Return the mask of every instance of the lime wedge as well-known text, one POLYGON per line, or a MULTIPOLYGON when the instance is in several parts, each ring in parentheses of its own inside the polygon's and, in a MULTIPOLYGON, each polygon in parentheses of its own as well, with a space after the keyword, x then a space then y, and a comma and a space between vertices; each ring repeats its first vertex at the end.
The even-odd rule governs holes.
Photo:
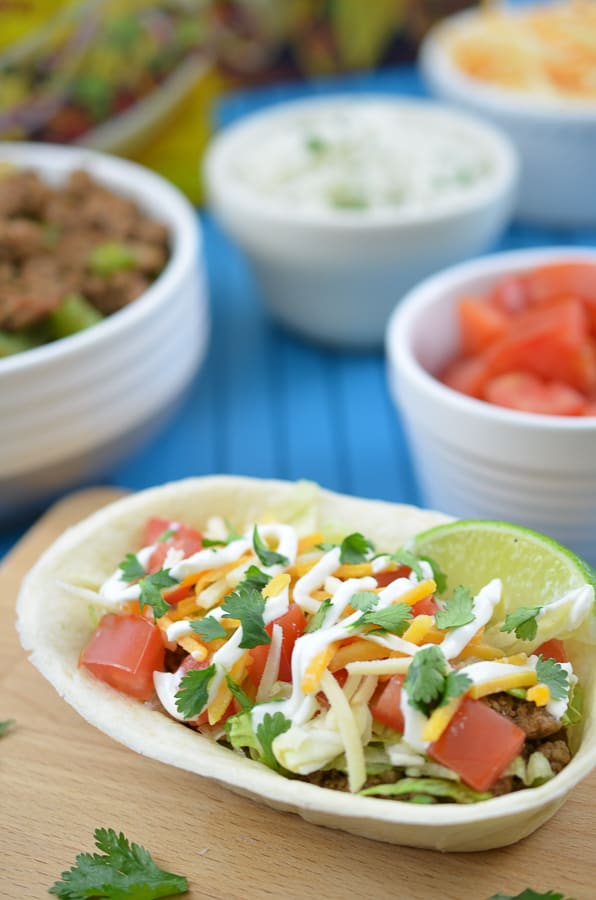
MULTIPOLYGON (((461 520, 432 528, 417 535, 407 546, 418 556, 428 556, 439 564, 447 577, 447 587, 443 595, 449 597, 458 585, 469 587, 474 593, 494 578, 500 578, 503 584, 503 598, 493 617, 501 619, 509 612, 519 607, 545 606, 560 600, 571 591, 585 587, 596 589, 596 570, 568 549, 549 537, 524 527, 498 521, 480 520, 461 520)), ((566 632, 563 622, 569 610, 562 608, 544 620, 538 634, 543 640, 559 627, 566 632)), ((582 632, 594 631, 583 624, 582 632)), ((586 633, 585 639, 592 640, 593 636, 586 633)))

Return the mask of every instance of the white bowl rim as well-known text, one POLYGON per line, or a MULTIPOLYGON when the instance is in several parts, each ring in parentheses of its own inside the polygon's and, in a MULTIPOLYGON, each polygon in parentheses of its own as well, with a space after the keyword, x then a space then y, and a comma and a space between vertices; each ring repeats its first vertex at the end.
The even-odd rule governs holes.
MULTIPOLYGON (((126 328, 133 329, 144 316, 163 303, 187 272, 197 251, 199 261, 202 255, 202 237, 197 216, 191 204, 177 187, 158 174, 137 163, 105 153, 77 146, 37 144, 30 142, 0 142, 0 161, 14 161, 18 168, 48 169, 61 168, 60 162, 71 160, 68 170, 80 167, 89 169, 92 176, 119 194, 119 188, 112 188, 112 178, 119 175, 127 179, 126 196, 131 197, 142 206, 145 193, 153 200, 158 197, 164 209, 174 213, 167 225, 170 237, 170 256, 163 270, 146 291, 128 305, 89 328, 75 334, 0 359, 0 381, 11 374, 20 373, 46 363, 50 364, 58 358, 63 361, 92 348, 98 341, 109 342, 113 335, 126 328)), ((159 220, 159 213, 152 211, 154 217, 159 220)))
MULTIPOLYGON (((419 52, 419 59, 424 77, 425 71, 437 78, 449 92, 457 92, 461 97, 473 102, 486 112, 497 113, 554 125, 562 120, 566 123, 596 124, 596 101, 578 100, 554 97, 542 99, 534 95, 504 89, 472 78, 459 69, 447 51, 445 44, 448 34, 464 27, 467 21, 476 19, 483 15, 482 9, 467 9, 451 15, 432 26, 423 40, 419 52)), ((507 15, 519 15, 529 8, 522 5, 517 7, 507 7, 507 15)))
POLYGON ((209 143, 203 162, 203 171, 209 199, 225 194, 228 203, 237 207, 239 215, 256 216, 271 223, 323 230, 336 229, 341 232, 372 232, 389 228, 409 227, 444 221, 480 209, 510 189, 518 181, 519 165, 517 152, 509 137, 497 126, 472 113, 430 98, 378 92, 332 92, 312 97, 278 101, 245 116, 220 130, 209 143), (271 120, 291 118, 295 113, 306 109, 331 108, 377 101, 388 106, 416 108, 458 123, 481 136, 488 145, 496 166, 492 174, 466 193, 427 210, 372 209, 365 212, 352 210, 301 210, 286 208, 274 202, 268 202, 242 183, 230 178, 226 168, 227 161, 234 149, 242 144, 271 120))
POLYGON ((438 297, 455 292, 463 296, 468 282, 479 277, 497 278, 513 272, 526 270, 534 266, 561 261, 590 261, 596 265, 596 247, 546 246, 534 248, 506 251, 484 255, 472 260, 452 266, 426 279, 405 295, 391 314, 386 331, 386 352, 388 361, 410 383, 414 384, 441 405, 478 418, 482 422, 493 422, 530 431, 548 431, 596 432, 596 416, 570 416, 550 415, 513 410, 468 396, 442 383, 419 363, 412 350, 411 335, 419 314, 435 303, 438 297))

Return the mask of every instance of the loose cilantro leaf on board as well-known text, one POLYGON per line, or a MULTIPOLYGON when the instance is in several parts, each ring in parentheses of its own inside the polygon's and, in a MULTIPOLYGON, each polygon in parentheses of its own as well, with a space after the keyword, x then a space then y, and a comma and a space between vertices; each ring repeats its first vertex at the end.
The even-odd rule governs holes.
POLYGON ((289 566, 289 559, 285 556, 275 551, 270 550, 260 536, 256 524, 253 530, 253 545, 255 552, 263 566, 267 567, 276 565, 289 566))
POLYGON ((443 653, 438 646, 432 645, 422 649, 415 654, 406 675, 404 685, 410 704, 428 717, 435 708, 445 705, 450 699, 463 695, 471 682, 467 675, 451 671, 443 653))
POLYGON ((331 600, 327 598, 328 599, 323 600, 320 606, 308 623, 305 629, 305 634, 311 633, 321 628, 325 620, 328 611, 332 605, 331 600))
POLYGON ((121 571, 121 579, 128 582, 131 582, 141 578, 145 575, 145 568, 140 562, 135 554, 131 553, 127 553, 124 560, 119 564, 119 568, 121 571))
POLYGON ((12 728, 15 723, 15 719, 7 719, 9 720, 0 721, 0 737, 5 735, 12 728))
POLYGON ((552 699, 557 700, 561 700, 567 697, 569 689, 569 680, 567 671, 561 665, 551 658, 544 659, 540 654, 536 666, 536 673, 539 683, 547 684, 552 699))
POLYGON ((487 900, 572 900, 572 898, 565 898, 563 894, 557 892, 549 891, 545 893, 539 893, 530 888, 527 888, 520 893, 514 896, 510 895, 498 894, 493 895, 487 900))
POLYGON ((229 689, 235 699, 236 699, 242 710, 250 710, 254 706, 254 702, 240 686, 230 678, 229 674, 226 674, 226 682, 229 689))
POLYGON ((271 579, 271 576, 265 573, 256 566, 251 564, 244 573, 244 577, 241 583, 261 591, 268 584, 271 579))
POLYGON ((435 620, 438 628, 443 630, 461 627, 474 621, 473 608, 473 596, 471 591, 460 584, 455 590, 451 599, 447 601, 444 609, 438 610, 435 614, 435 620))
POLYGON ((262 754, 261 761, 272 769, 279 771, 280 766, 275 757, 272 748, 272 744, 275 738, 289 730, 291 723, 281 712, 277 712, 272 715, 268 713, 264 716, 262 723, 256 728, 256 735, 262 750, 262 754))
POLYGON ((376 626, 374 630, 383 633, 389 632, 400 636, 405 632, 412 618, 412 611, 410 606, 405 603, 396 603, 380 609, 370 609, 363 614, 351 627, 354 628, 366 625, 376 626))
POLYGON ((271 638, 265 629, 263 613, 265 606, 265 600, 259 591, 242 583, 237 588, 235 592, 226 596, 222 604, 225 614, 223 618, 239 619, 242 627, 242 639, 239 645, 240 649, 250 649, 256 646, 271 643, 271 638))
POLYGON ((514 632, 518 639, 529 641, 535 638, 537 631, 537 623, 536 619, 542 608, 540 605, 536 607, 521 607, 506 616, 505 621, 500 630, 503 632, 514 632))
POLYGON ((379 597, 377 593, 370 591, 360 591, 355 593, 350 601, 350 606, 355 610, 357 609, 363 612, 367 612, 376 607, 379 601, 379 597))
POLYGON ((344 538, 341 544, 340 561, 341 564, 358 564, 366 561, 371 551, 374 551, 374 545, 360 533, 352 533, 344 538))
POLYGON ((216 639, 224 638, 227 636, 227 632, 220 622, 212 616, 208 615, 200 619, 190 621, 190 625, 193 632, 200 636, 204 642, 209 642, 216 639))
POLYGON ((169 611, 171 607, 164 599, 161 592, 163 588, 170 587, 179 583, 177 579, 174 578, 170 575, 168 570, 162 569, 157 572, 146 576, 139 582, 140 588, 140 592, 139 603, 141 612, 147 604, 152 607, 156 620, 164 615, 169 611))
POLYGON ((49 893, 65 900, 85 900, 89 898, 106 898, 110 900, 123 900, 127 898, 134 900, 150 900, 182 894, 188 891, 187 878, 163 870, 157 866, 149 852, 142 846, 129 842, 122 833, 118 834, 112 829, 95 829, 95 844, 100 853, 82 853, 76 856, 76 865, 61 874, 61 879, 49 889, 49 893))
POLYGON ((192 719, 199 715, 207 704, 209 683, 215 674, 216 669, 215 663, 203 669, 192 669, 185 673, 180 682, 178 691, 175 695, 176 707, 179 713, 186 719, 192 719))

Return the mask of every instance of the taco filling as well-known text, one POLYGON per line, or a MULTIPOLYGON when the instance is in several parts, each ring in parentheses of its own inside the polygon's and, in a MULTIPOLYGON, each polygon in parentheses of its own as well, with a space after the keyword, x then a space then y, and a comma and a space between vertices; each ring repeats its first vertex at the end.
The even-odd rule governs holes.
MULTIPOLYGON (((80 666, 112 687, 154 707, 200 733, 287 776, 328 788, 418 803, 469 803, 543 783, 557 774, 571 759, 566 727, 580 720, 578 683, 562 642, 539 627, 550 607, 531 606, 531 597, 512 612, 506 612, 501 581, 496 577, 475 594, 463 584, 445 597, 445 576, 431 559, 415 557, 410 551, 381 552, 359 532, 340 537, 313 533, 301 537, 293 526, 278 522, 255 523, 239 534, 222 519, 210 519, 203 534, 183 524, 154 517, 146 522, 141 550, 131 550, 97 593, 71 585, 69 589, 89 600, 104 613, 80 657, 80 666)), ((592 609, 592 588, 579 588, 557 601, 557 621, 579 622, 592 609)))

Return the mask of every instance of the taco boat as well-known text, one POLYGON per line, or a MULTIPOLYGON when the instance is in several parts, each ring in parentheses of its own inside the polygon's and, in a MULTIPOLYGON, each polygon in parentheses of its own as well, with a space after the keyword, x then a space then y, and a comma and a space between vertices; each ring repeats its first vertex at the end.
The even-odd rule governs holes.
MULTIPOLYGON (((71 705, 93 725, 140 753, 221 782, 233 790, 316 823, 391 842, 447 850, 486 849, 511 843, 530 833, 555 812, 569 791, 595 765, 593 714, 595 686, 589 663, 593 650, 578 640, 534 642, 503 613, 499 577, 472 594, 462 589, 442 599, 442 574, 432 560, 417 558, 403 546, 415 535, 448 517, 411 507, 345 497, 306 485, 228 477, 208 477, 173 483, 118 501, 66 532, 41 558, 24 581, 18 601, 18 628, 33 663, 71 705), (571 728, 575 685, 583 689, 586 715, 571 728), (465 746, 471 739, 484 749, 470 753, 465 746)), ((580 620, 593 605, 593 589, 588 585, 573 607, 580 620)))

